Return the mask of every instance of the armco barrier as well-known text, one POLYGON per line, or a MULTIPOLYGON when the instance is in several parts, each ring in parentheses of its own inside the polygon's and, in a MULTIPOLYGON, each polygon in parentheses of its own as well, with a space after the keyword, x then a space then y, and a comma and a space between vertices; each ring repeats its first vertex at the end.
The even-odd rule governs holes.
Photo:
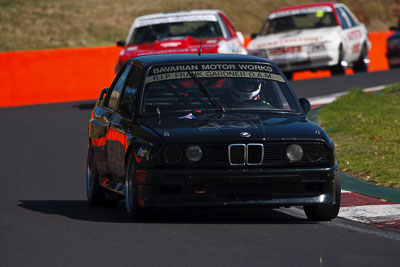
MULTIPOLYGON (((85 48, 6 52, 0 53, 0 86, 1 92, 0 107, 5 107, 48 103, 85 100, 97 98, 102 88, 110 85, 114 77, 114 66, 117 60, 120 48, 115 46, 107 47, 85 48)), ((388 64, 385 56, 386 48, 386 39, 391 32, 370 33, 370 39, 372 43, 370 54, 371 63, 369 71, 387 70, 388 64)), ((306 71, 293 74, 295 80, 330 76, 330 71, 322 71, 314 72, 306 71)), ((353 73, 349 69, 348 74, 353 73)))

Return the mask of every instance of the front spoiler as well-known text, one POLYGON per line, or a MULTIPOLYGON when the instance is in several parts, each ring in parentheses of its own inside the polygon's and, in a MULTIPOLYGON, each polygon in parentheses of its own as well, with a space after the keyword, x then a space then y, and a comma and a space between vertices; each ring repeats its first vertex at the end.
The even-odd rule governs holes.
POLYGON ((278 169, 274 170, 258 169, 234 169, 206 170, 202 169, 180 170, 137 170, 138 192, 138 201, 140 206, 147 207, 244 207, 265 206, 272 207, 306 205, 333 205, 335 201, 336 179, 338 175, 338 168, 336 164, 332 168, 278 169))

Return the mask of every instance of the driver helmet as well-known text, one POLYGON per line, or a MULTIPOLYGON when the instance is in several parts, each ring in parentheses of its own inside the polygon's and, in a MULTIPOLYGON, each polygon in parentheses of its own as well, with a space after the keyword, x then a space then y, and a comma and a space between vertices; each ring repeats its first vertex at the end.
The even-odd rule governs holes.
POLYGON ((231 89, 231 94, 234 99, 240 102, 242 102, 250 100, 255 100, 259 99, 260 95, 261 87, 261 80, 257 79, 235 79, 232 81, 233 85, 231 89))

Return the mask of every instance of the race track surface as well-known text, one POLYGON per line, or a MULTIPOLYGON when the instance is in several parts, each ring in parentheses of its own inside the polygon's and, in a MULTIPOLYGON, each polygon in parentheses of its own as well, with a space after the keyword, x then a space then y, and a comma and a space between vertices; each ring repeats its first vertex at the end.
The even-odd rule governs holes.
MULTIPOLYGON (((122 200, 118 207, 90 207, 86 201, 85 188, 85 170, 87 147, 87 124, 93 101, 87 101, 0 109, 1 126, 0 153, 0 168, 2 184, 0 188, 0 266, 224 266, 398 266, 400 259, 400 233, 338 218, 330 222, 314 223, 306 220, 302 210, 294 208, 273 210, 261 208, 253 209, 173 209, 163 211, 159 219, 136 223, 127 219, 122 200)), ((313 97, 340 92, 354 86, 368 87, 391 83, 399 80, 400 70, 295 82, 293 84, 299 97, 313 97)))

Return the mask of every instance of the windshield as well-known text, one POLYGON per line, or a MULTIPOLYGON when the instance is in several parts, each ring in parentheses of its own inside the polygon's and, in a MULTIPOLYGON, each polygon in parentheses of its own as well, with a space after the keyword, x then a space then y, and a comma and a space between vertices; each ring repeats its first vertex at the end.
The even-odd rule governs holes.
POLYGON ((221 111, 225 112, 234 111, 267 111, 290 112, 299 112, 296 99, 280 74, 270 64, 255 64, 251 63, 233 64, 202 63, 202 64, 168 65, 150 68, 145 84, 142 109, 142 114, 164 114, 180 112, 194 112, 221 111))
POLYGON ((180 37, 191 36, 194 38, 212 38, 223 37, 223 34, 218 22, 216 21, 188 21, 186 22, 179 22, 158 24, 152 25, 148 25, 136 28, 130 41, 129 40, 129 44, 138 44, 152 42, 159 40, 168 39, 176 37, 180 37))
POLYGON ((336 26, 337 24, 334 14, 329 7, 325 7, 321 9, 314 8, 295 10, 288 11, 276 13, 271 14, 269 18, 267 26, 262 30, 262 34, 270 34, 284 32, 293 30, 314 29, 319 28, 336 26))

